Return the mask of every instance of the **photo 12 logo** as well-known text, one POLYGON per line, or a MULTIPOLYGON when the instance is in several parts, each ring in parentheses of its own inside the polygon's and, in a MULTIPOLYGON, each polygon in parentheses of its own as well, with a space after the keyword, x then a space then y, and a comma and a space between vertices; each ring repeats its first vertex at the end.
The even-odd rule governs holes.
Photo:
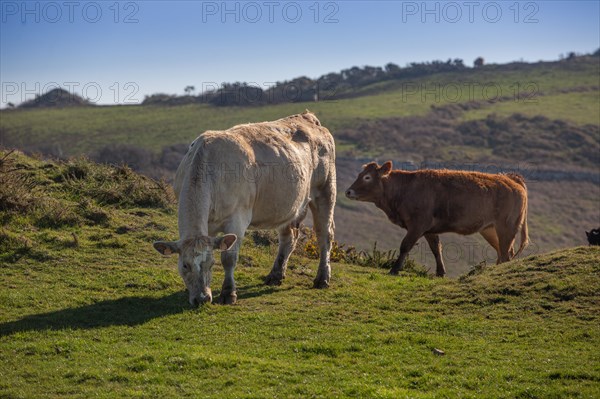
POLYGON ((139 104, 141 102, 138 96, 140 90, 138 84, 134 82, 114 82, 109 85, 104 86, 97 82, 74 82, 73 81, 60 83, 54 82, 43 83, 39 82, 2 82, 1 87, 1 104, 12 107, 16 104, 24 103, 30 101, 43 101, 47 104, 72 101, 78 97, 91 104, 97 104, 101 102, 117 104, 139 104))
POLYGON ((526 23, 530 24, 539 22, 538 15, 540 7, 538 2, 485 2, 471 1, 457 2, 453 1, 421 2, 414 2, 402 2, 402 22, 441 23, 454 23, 465 22, 474 23, 479 22, 496 23, 509 20, 514 23, 526 23))
POLYGON ((420 82, 414 82, 408 81, 401 84, 401 97, 403 102, 415 101, 441 103, 457 103, 469 101, 471 102, 480 100, 490 102, 507 101, 511 101, 523 103, 537 103, 540 92, 538 82, 513 82, 510 84, 502 84, 495 82, 470 82, 466 81, 442 83, 420 82))
POLYGON ((138 15, 140 8, 138 2, 103 2, 89 2, 67 1, 62 2, 48 1, 25 2, 9 1, 0 1, 0 10, 2 23, 14 22, 27 23, 73 23, 78 22, 97 23, 104 20, 116 23, 126 23, 131 24, 139 22, 138 15))
POLYGON ((339 22, 338 16, 340 9, 339 3, 331 1, 323 2, 282 2, 274 1, 258 2, 250 1, 220 2, 202 2, 202 23, 214 22, 227 23, 256 23, 263 22, 274 23, 278 22, 295 23, 302 21, 310 21, 314 23, 325 23, 330 24, 339 22))

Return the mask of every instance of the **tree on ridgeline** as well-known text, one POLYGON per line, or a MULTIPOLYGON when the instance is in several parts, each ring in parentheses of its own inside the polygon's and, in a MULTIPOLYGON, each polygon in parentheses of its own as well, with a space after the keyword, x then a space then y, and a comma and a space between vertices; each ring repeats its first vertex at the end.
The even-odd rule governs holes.
POLYGON ((191 85, 189 85, 184 88, 184 93, 185 91, 186 95, 192 95, 195 90, 195 86, 191 85))

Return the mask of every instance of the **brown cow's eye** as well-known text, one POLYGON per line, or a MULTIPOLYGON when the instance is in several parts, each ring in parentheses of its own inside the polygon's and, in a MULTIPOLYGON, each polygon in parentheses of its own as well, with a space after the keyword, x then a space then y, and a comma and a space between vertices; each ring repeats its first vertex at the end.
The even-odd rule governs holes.
POLYGON ((369 181, 371 180, 371 176, 369 175, 365 175, 363 178, 364 181, 369 181))

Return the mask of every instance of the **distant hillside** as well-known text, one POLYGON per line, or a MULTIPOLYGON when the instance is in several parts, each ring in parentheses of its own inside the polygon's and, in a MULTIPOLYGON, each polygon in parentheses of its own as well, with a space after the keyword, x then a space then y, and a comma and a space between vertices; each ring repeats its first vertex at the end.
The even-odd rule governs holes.
MULTIPOLYGON (((333 262, 331 288, 322 291, 310 288, 318 261, 295 251, 282 287, 265 286, 263 282, 278 248, 270 239, 246 239, 237 269, 238 303, 233 306, 208 305, 191 310, 174 258, 160 256, 150 245, 156 239, 177 239, 176 215, 170 187, 140 176, 125 167, 107 167, 79 159, 66 162, 47 161, 0 151, 0 371, 0 396, 9 398, 156 397, 234 397, 329 398, 350 397, 395 399, 401 397, 430 398, 594 398, 600 395, 597 349, 600 345, 600 248, 580 247, 544 253, 497 266, 479 266, 457 279, 434 279, 417 270, 394 278, 374 262, 366 265, 333 262)), ((212 288, 216 297, 224 276, 217 255, 212 288)))
MULTIPOLYGON (((89 154, 109 144, 132 144, 157 152, 169 145, 191 142, 203 130, 226 128, 238 123, 254 122, 275 119, 310 108, 335 135, 341 129, 354 126, 358 123, 388 118, 425 116, 435 107, 468 107, 460 118, 467 120, 481 120, 494 113, 504 117, 517 113, 532 117, 541 115, 553 120, 559 119, 580 125, 600 123, 598 79, 600 72, 600 57, 582 57, 572 61, 567 61, 479 68, 469 68, 459 73, 441 73, 416 79, 388 81, 367 86, 356 94, 366 94, 341 100, 281 104, 259 107, 216 107, 205 104, 194 104, 168 107, 150 106, 122 107, 118 106, 24 109, 13 112, 1 111, 0 130, 0 145, 46 152, 51 147, 61 147, 62 155, 89 154), (451 89, 462 88, 457 97, 449 95, 451 89), (485 85, 491 87, 489 94, 482 89, 485 85), (470 103, 476 103, 478 108, 471 108, 470 103)), ((338 153, 357 144, 338 140, 338 153)), ((369 136, 372 132, 366 131, 364 136, 369 136)))
POLYGON ((26 101, 20 104, 18 108, 55 108, 72 107, 88 106, 95 105, 74 93, 70 93, 62 88, 56 88, 42 95, 39 95, 34 99, 26 101))
POLYGON ((463 165, 492 164, 499 168, 503 165, 514 165, 516 170, 519 163, 532 178, 535 172, 552 168, 556 170, 584 170, 597 171, 600 164, 600 125, 588 124, 583 125, 539 115, 531 117, 518 113, 505 117, 493 114, 478 120, 463 120, 464 111, 480 107, 477 103, 469 103, 462 107, 453 105, 433 108, 428 115, 378 119, 366 121, 341 129, 337 133, 339 138, 355 146, 355 156, 359 157, 374 153, 378 158, 401 159, 413 162, 416 166, 425 163, 442 166, 456 164, 460 161, 463 165))
MULTIPOLYGON (((383 67, 373 66, 353 67, 342 70, 338 73, 332 72, 314 79, 304 76, 277 83, 266 89, 254 83, 239 82, 222 84, 219 88, 195 96, 188 94, 183 96, 160 94, 148 96, 143 101, 143 105, 175 105, 203 103, 219 106, 260 106, 287 103, 330 101, 376 94, 384 92, 391 86, 429 77, 451 73, 457 76, 470 74, 473 69, 489 73, 499 73, 517 70, 521 71, 543 67, 548 62, 529 63, 517 62, 505 64, 497 64, 485 65, 483 58, 479 57, 474 64, 474 68, 468 68, 462 59, 435 60, 430 62, 418 63, 414 62, 402 67, 390 62, 383 67)), ((584 59, 600 59, 598 50, 594 54, 577 56, 573 53, 561 63, 577 63, 584 59)))

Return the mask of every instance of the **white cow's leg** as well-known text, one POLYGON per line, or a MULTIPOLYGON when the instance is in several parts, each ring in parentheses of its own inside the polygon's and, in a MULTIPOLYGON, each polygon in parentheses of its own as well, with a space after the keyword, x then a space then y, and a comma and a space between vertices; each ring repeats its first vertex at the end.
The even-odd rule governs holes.
POLYGON ((224 270, 224 280, 220 294, 217 302, 221 304, 234 304, 237 300, 237 295, 234 277, 234 273, 243 239, 248 224, 240 223, 234 223, 223 231, 227 234, 237 234, 237 240, 231 249, 226 251, 221 252, 221 260, 224 270))
POLYGON ((314 288, 327 288, 331 277, 330 258, 331 245, 334 238, 334 220, 333 220, 335 200, 335 186, 332 182, 328 187, 324 188, 321 192, 314 195, 314 199, 310 202, 310 206, 313 217, 313 222, 320 252, 320 259, 318 271, 314 283, 314 288))
POLYGON ((289 225, 279 230, 279 247, 277 256, 275 260, 271 271, 265 280, 265 284, 270 285, 280 285, 285 277, 285 274, 289 258, 296 245, 296 235, 291 225, 289 225))

